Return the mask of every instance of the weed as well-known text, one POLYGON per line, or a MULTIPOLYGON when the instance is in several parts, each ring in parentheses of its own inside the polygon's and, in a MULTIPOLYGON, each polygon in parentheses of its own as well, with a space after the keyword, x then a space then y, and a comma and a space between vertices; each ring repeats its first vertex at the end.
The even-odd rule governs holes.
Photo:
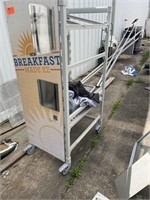
POLYGON ((66 189, 68 189, 72 186, 74 182, 74 178, 73 178, 70 176, 67 180, 66 185, 66 189))
POLYGON ((81 170, 79 166, 75 167, 70 171, 70 173, 71 177, 74 178, 79 178, 81 175, 81 170))
POLYGON ((90 152, 96 145, 100 140, 102 137, 102 135, 96 135, 91 142, 90 145, 91 148, 90 149, 86 154, 84 157, 79 160, 78 165, 69 171, 69 178, 67 179, 66 186, 66 190, 68 190, 73 184, 76 178, 79 178, 81 175, 81 171, 85 165, 86 161, 87 163, 88 156, 90 152))
POLYGON ((137 83, 145 83, 144 79, 140 78, 139 78, 133 82, 137 83))
POLYGON ((84 166, 87 160, 87 155, 84 156, 84 157, 79 160, 79 167, 82 169, 84 166))
POLYGON ((136 79, 129 79, 126 83, 128 87, 132 86, 134 82, 135 83, 144 83, 145 82, 144 79, 140 78, 136 79))
POLYGON ((81 170, 79 166, 76 166, 78 167, 74 167, 71 171, 70 169, 69 175, 70 175, 68 179, 67 180, 66 186, 68 190, 73 184, 75 179, 80 177, 81 175, 81 170))
POLYGON ((148 59, 150 56, 150 52, 149 51, 145 51, 142 55, 142 57, 140 61, 140 65, 142 66, 148 59))
POLYGON ((126 83, 128 87, 132 86, 135 81, 133 80, 135 79, 129 79, 126 83))
POLYGON ((75 179, 80 177, 81 175, 81 171, 83 168, 87 160, 87 156, 89 155, 85 155, 84 157, 79 160, 79 162, 78 166, 74 167, 71 171, 70 169, 69 176, 69 178, 67 180, 66 186, 68 190, 73 184, 75 179))
POLYGON ((90 148, 93 149, 97 144, 100 140, 102 138, 101 135, 97 135, 91 140, 90 144, 90 148))
POLYGON ((90 144, 90 148, 93 149, 97 144, 98 142, 95 138, 91 140, 90 144))
POLYGON ((112 107, 111 112, 109 116, 109 120, 112 116, 120 106, 121 100, 122 99, 119 100, 115 102, 114 103, 112 107))

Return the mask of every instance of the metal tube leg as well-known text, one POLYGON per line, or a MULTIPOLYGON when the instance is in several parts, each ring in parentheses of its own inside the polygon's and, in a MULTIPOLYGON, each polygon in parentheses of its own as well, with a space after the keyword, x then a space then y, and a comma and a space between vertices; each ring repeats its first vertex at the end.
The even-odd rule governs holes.
POLYGON ((67 26, 66 21, 67 17, 66 8, 66 1, 62 0, 60 2, 59 0, 60 12, 60 38, 61 48, 62 46, 60 53, 61 51, 61 69, 62 79, 63 101, 64 102, 63 105, 64 123, 64 135, 65 155, 65 159, 66 163, 65 163, 59 168, 59 172, 60 172, 64 175, 66 175, 68 172, 71 166, 71 158, 70 153, 71 155, 70 144, 70 136, 69 117, 69 100, 68 93, 69 95, 68 88, 68 74, 69 76, 68 69, 68 51, 67 36, 68 32, 67 31, 67 26))
POLYGON ((107 18, 108 25, 107 30, 105 46, 105 53, 106 53, 105 57, 103 70, 102 83, 102 102, 100 106, 100 114, 101 118, 100 119, 101 121, 100 122, 102 127, 103 120, 102 122, 103 118, 103 112, 104 104, 105 88, 106 75, 107 65, 108 53, 109 39, 110 32, 111 18, 111 7, 109 7, 109 10, 107 18))

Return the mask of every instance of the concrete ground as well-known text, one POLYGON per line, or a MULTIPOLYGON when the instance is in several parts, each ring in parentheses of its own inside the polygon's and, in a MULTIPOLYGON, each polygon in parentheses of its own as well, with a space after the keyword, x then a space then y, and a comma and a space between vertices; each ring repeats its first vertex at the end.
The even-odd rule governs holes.
MULTIPOLYGON (((121 70, 125 69, 123 67, 130 64, 138 66, 141 58, 141 54, 128 56, 122 55, 111 72, 111 76, 115 76, 115 81, 107 88, 105 97, 104 118, 104 128, 102 132, 103 137, 96 146, 89 152, 91 139, 95 137, 95 131, 93 128, 72 153, 72 168, 78 165, 78 161, 89 151, 87 162, 82 170, 80 178, 75 180, 73 185, 66 191, 66 186, 69 175, 63 176, 57 171, 62 164, 62 162, 39 149, 31 156, 24 156, 8 169, 10 173, 5 179, 1 176, 1 199, 34 199, 38 200, 45 199, 92 199, 98 191, 110 199, 119 199, 114 181, 122 173, 127 169, 133 146, 137 139, 142 136, 147 118, 149 105, 149 91, 145 90, 144 87, 149 86, 149 77, 143 70, 136 80, 140 78, 145 81, 141 83, 134 83, 131 87, 127 87, 126 82, 133 77, 121 75, 121 70), (120 107, 110 119, 109 118, 113 104, 120 99, 121 101, 120 107)), ((88 124, 88 120, 83 120, 80 124, 73 129, 72 138, 75 138, 81 129, 88 124)), ((150 198, 147 193, 143 194, 146 200, 150 198)), ((149 48, 147 45, 145 48, 149 48)))

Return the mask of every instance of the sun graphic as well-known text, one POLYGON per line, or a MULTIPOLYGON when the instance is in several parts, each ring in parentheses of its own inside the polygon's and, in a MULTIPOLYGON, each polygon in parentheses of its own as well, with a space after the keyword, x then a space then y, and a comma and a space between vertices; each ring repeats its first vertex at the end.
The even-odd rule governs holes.
POLYGON ((44 109, 41 110, 41 113, 34 105, 32 111, 30 110, 28 115, 26 115, 26 118, 28 135, 30 142, 36 146, 38 146, 42 149, 61 160, 64 161, 64 137, 62 124, 58 121, 50 120, 46 113, 44 109))
POLYGON ((27 32, 25 33, 23 33, 20 37, 18 46, 19 48, 18 52, 20 53, 20 56, 31 55, 33 52, 34 54, 34 51, 32 39, 32 35, 27 32))

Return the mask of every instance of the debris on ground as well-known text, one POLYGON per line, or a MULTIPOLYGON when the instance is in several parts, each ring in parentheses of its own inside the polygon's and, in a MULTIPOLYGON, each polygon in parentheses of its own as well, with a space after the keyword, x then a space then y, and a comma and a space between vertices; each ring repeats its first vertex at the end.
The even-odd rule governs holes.
POLYGON ((134 76, 138 76, 138 72, 136 70, 132 65, 128 65, 130 66, 125 66, 125 69, 120 72, 124 75, 134 76))
POLYGON ((2 173, 2 177, 5 179, 10 173, 11 172, 7 170, 2 173))
POLYGON ((99 192, 97 192, 97 193, 92 200, 110 200, 107 198, 99 192))
POLYGON ((150 91, 150 85, 149 87, 145 87, 146 90, 150 91))
POLYGON ((4 159, 4 158, 17 149, 18 145, 18 142, 14 141, 13 143, 11 140, 11 139, 7 140, 4 140, 0 145, 0 160, 4 159))

